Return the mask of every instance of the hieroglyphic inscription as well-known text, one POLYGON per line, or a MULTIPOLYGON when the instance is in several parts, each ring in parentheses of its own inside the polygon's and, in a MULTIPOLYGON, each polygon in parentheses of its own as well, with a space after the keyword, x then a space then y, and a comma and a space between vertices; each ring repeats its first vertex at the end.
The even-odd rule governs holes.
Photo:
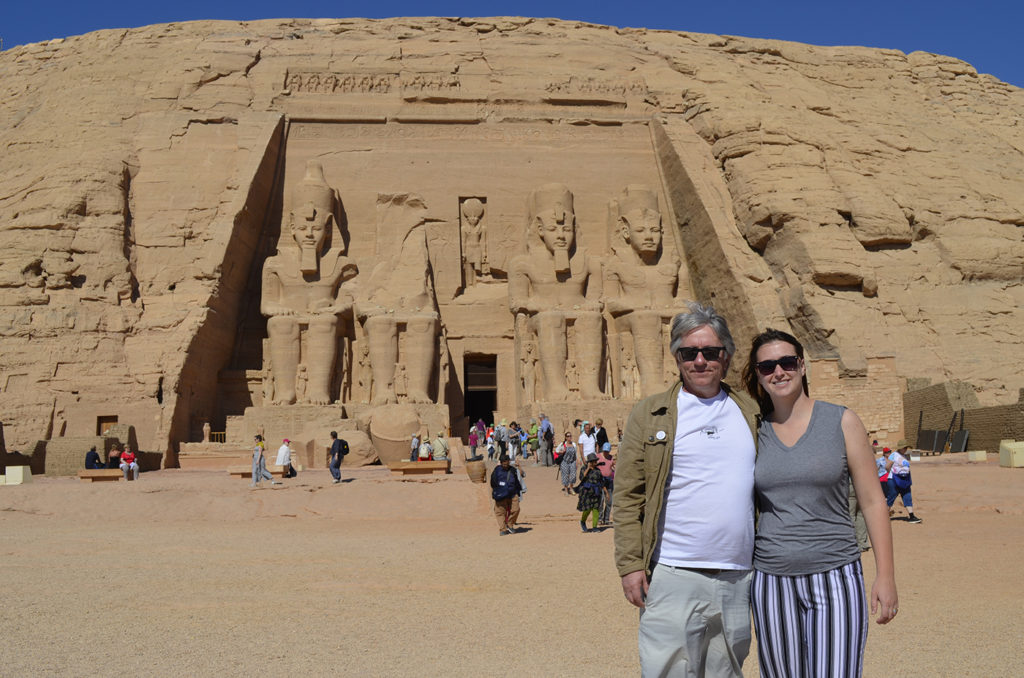
POLYGON ((489 141, 506 143, 547 142, 553 139, 591 139, 597 142, 605 142, 610 139, 628 139, 649 134, 645 125, 634 125, 605 127, 569 126, 539 126, 482 124, 474 125, 406 124, 365 124, 336 122, 296 122, 290 128, 289 137, 294 140, 365 138, 460 140, 489 141))
POLYGON ((566 80, 549 82, 545 87, 545 91, 550 93, 567 94, 613 94, 623 96, 629 95, 634 96, 642 96, 649 93, 644 79, 637 79, 626 81, 608 81, 590 77, 569 76, 566 80))
POLYGON ((322 72, 287 72, 284 87, 294 93, 343 94, 361 93, 366 94, 386 94, 397 91, 424 91, 457 90, 462 87, 457 75, 446 73, 344 73, 322 72))

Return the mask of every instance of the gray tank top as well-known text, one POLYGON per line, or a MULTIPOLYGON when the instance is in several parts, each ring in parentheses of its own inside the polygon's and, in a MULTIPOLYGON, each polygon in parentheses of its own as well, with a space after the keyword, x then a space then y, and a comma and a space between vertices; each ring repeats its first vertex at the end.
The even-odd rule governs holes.
POLYGON ((758 434, 758 452, 755 464, 755 500, 760 513, 755 539, 753 564, 756 569, 770 574, 790 576, 818 573, 846 565, 861 558, 848 505, 849 476, 844 435, 840 425, 845 407, 815 400, 807 430, 792 447, 787 447, 777 438, 770 422, 762 420, 758 434))

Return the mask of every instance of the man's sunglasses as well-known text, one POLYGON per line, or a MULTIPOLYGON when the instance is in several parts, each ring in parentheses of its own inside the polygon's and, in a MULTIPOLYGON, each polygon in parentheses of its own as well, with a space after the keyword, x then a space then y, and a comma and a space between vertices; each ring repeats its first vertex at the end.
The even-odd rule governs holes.
POLYGON ((677 350, 677 354, 680 359, 685 362, 689 362, 695 360, 698 354, 702 354, 706 361, 719 361, 722 354, 725 350, 725 347, 719 346, 709 346, 705 347, 683 347, 677 350))
POLYGON ((774 373, 777 366, 781 366, 784 371, 792 372, 798 369, 800 359, 796 356, 784 356, 776 360, 768 360, 757 362, 755 366, 758 372, 763 376, 768 376, 774 373))

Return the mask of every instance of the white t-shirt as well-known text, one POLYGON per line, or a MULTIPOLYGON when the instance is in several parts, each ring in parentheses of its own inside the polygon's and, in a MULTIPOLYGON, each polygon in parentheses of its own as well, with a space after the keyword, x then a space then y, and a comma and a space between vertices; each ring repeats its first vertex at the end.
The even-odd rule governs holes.
POLYGON ((282 444, 277 453, 276 464, 282 466, 290 464, 290 458, 291 452, 290 447, 286 444, 282 444))
POLYGON ((681 389, 677 401, 678 414, 670 474, 666 484, 663 509, 659 526, 659 541, 652 559, 663 564, 685 567, 717 569, 751 569, 754 532, 753 487, 755 448, 751 431, 737 404, 723 391, 710 399, 702 399, 681 389))
POLYGON ((589 454, 596 453, 596 435, 592 431, 589 435, 584 432, 579 435, 578 443, 580 446, 584 461, 589 454))

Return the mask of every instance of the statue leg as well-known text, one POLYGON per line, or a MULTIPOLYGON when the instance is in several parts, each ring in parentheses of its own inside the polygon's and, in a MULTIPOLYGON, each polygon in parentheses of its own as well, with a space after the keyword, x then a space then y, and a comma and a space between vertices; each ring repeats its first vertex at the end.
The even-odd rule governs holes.
POLYGON ((600 379, 603 372, 602 316, 598 313, 593 312, 579 313, 575 321, 575 338, 576 360, 579 372, 580 394, 583 400, 593 400, 602 399, 606 397, 600 388, 600 379))
POLYGON ((271 363, 271 371, 274 384, 272 404, 293 404, 296 400, 296 380, 300 349, 299 326, 296 318, 287 316, 276 316, 268 319, 267 326, 271 363))
POLYGON ((436 339, 438 331, 438 318, 434 314, 426 316, 415 316, 410 318, 407 324, 406 353, 403 357, 407 369, 409 401, 416 403, 429 403, 434 401, 429 395, 429 389, 434 370, 434 365, 437 360, 436 339))
POLYGON ((646 397, 664 390, 664 348, 661 334, 662 326, 662 319, 659 313, 647 311, 636 311, 631 314, 630 323, 630 329, 632 333, 635 359, 640 376, 642 396, 646 397))
POLYGON ((391 317, 382 315, 367 318, 364 325, 367 334, 370 365, 373 378, 371 404, 388 404, 397 402, 394 385, 394 379, 398 356, 397 330, 395 322, 391 317))
POLYGON ((313 318, 309 323, 307 341, 308 354, 305 359, 307 366, 307 388, 305 400, 313 405, 328 405, 331 401, 329 390, 334 371, 337 348, 337 316, 313 318))
POLYGON ((564 313, 556 311, 542 311, 535 316, 535 324, 538 337, 538 352, 544 389, 543 398, 547 401, 568 401, 569 393, 566 376, 567 359, 566 324, 564 313))

